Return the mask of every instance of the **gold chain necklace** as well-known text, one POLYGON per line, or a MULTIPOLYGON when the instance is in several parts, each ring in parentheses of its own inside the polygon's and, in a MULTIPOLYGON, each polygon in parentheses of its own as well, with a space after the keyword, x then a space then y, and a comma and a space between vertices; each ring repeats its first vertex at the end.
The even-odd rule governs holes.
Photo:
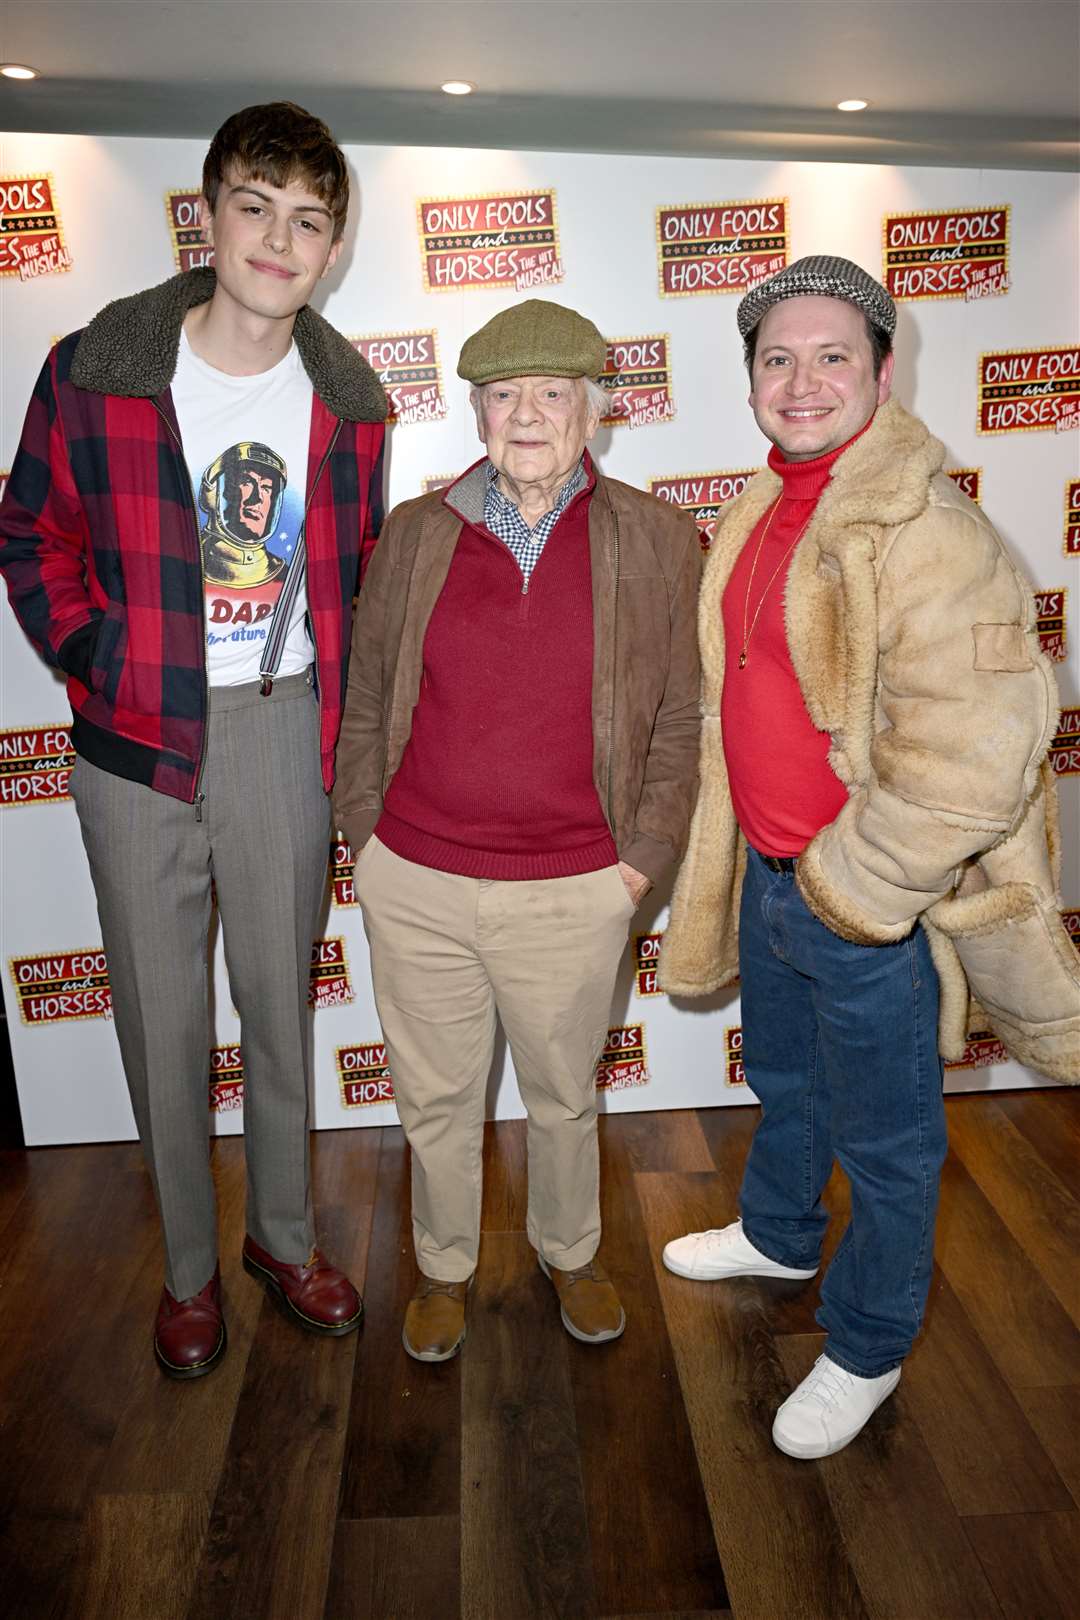
POLYGON ((772 520, 781 502, 782 496, 778 496, 766 521, 756 548, 744 600, 742 647, 738 659, 738 669, 745 668, 748 656, 748 646, 767 596, 772 586, 813 517, 813 509, 801 526, 771 575, 760 597, 752 619, 747 627, 750 597, 757 566, 772 520))

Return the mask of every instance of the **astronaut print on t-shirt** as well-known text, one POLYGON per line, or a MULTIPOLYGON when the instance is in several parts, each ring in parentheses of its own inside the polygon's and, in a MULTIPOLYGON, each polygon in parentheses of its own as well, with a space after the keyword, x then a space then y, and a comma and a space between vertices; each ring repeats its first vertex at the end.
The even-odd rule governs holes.
POLYGON ((201 535, 203 570, 208 590, 208 628, 263 625, 272 613, 297 537, 302 511, 300 499, 289 490, 287 463, 269 445, 248 441, 230 445, 204 470, 197 498, 203 525, 201 535), (211 588, 214 584, 224 587, 216 600, 211 588))
MULTIPOLYGON (((302 531, 307 480, 312 391, 294 344, 277 365, 254 376, 236 376, 218 371, 193 353, 183 333, 172 388, 199 527, 199 545, 205 596, 206 662, 210 685, 238 685, 258 680, 278 600, 286 583, 302 531)), ((315 656, 306 620, 307 597, 302 580, 290 607, 286 638, 276 673, 283 676, 306 670, 315 656)))
POLYGON ((248 672, 256 669, 293 554, 303 518, 303 498, 289 483, 286 460, 270 446, 254 440, 232 443, 205 468, 196 495, 200 518, 208 654, 213 664, 243 665, 248 672), (232 659, 231 652, 247 655, 232 659))

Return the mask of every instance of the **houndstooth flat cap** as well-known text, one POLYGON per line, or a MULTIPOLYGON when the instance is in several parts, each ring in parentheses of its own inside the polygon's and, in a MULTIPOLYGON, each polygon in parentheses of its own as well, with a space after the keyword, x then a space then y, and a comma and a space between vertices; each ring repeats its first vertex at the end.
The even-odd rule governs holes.
POLYGON ((737 310, 737 321, 740 335, 745 339, 772 306, 782 300, 798 296, 828 296, 852 303, 864 312, 873 326, 891 338, 895 330, 897 313, 893 300, 884 287, 856 264, 843 258, 829 255, 815 255, 802 258, 765 280, 742 299, 737 310))

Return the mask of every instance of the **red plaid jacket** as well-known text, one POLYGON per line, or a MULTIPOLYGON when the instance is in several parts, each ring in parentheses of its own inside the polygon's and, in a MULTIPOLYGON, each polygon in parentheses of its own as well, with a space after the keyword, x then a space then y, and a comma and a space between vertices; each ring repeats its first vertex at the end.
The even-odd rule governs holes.
MULTIPOLYGON (((196 270, 108 307, 87 327, 56 344, 39 376, 0 511, 0 565, 20 625, 47 663, 67 673, 74 749, 99 767, 189 802, 195 798, 203 755, 208 705, 201 554, 194 502, 170 391, 184 313, 213 294, 213 270, 196 270)), ((294 336, 314 390, 309 445, 306 535, 308 601, 320 702, 323 781, 330 789, 346 681, 351 613, 361 562, 375 542, 381 520, 385 396, 373 371, 348 342, 309 308, 298 315, 294 336)))

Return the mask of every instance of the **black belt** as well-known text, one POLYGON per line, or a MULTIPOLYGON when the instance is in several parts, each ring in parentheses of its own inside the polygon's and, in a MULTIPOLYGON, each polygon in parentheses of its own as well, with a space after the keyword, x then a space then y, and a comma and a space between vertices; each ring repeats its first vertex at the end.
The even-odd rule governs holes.
POLYGON ((763 854, 759 851, 755 851, 763 863, 774 873, 793 875, 796 869, 797 857, 776 857, 763 854))

